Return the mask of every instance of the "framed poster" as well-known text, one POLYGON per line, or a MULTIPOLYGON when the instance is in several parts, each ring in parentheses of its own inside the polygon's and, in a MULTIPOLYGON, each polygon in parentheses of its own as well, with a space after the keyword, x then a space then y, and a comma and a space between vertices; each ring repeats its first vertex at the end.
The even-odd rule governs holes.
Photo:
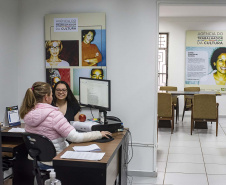
POLYGON ((77 82, 80 76, 83 77, 88 77, 102 79, 106 79, 107 76, 106 71, 106 38, 105 17, 105 13, 80 13, 76 14, 50 14, 45 16, 45 49, 46 55, 45 59, 46 69, 46 81, 51 84, 52 88, 59 80, 65 81, 68 83, 74 95, 79 96, 78 91, 79 93, 77 82))

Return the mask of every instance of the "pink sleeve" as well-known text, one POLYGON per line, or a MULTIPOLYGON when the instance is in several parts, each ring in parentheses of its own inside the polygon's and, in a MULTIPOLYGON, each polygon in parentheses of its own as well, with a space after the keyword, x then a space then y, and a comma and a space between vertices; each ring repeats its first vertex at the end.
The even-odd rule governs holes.
POLYGON ((70 124, 60 111, 56 111, 55 114, 53 122, 54 122, 53 125, 53 127, 60 136, 61 134, 61 136, 66 138, 70 132, 75 128, 71 125, 70 124))

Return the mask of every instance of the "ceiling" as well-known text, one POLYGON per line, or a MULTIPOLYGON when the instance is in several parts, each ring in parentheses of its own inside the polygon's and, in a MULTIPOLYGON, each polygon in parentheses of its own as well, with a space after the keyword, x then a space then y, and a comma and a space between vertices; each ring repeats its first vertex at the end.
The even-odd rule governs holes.
POLYGON ((204 17, 208 16, 209 17, 218 16, 223 17, 221 16, 226 16, 226 9, 225 11, 226 6, 222 5, 223 6, 203 6, 199 5, 195 6, 190 5, 182 6, 178 5, 171 6, 173 5, 160 5, 159 12, 159 16, 162 17, 192 17, 196 16, 200 17, 204 16, 204 17))

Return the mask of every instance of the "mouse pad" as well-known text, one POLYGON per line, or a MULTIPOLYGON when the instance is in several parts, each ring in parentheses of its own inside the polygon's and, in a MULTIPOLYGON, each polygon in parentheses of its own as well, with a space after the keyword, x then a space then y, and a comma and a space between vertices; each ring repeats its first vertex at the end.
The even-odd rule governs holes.
POLYGON ((113 137, 111 138, 107 139, 109 138, 105 138, 94 140, 94 142, 96 142, 103 143, 112 141, 113 140, 115 139, 113 137))

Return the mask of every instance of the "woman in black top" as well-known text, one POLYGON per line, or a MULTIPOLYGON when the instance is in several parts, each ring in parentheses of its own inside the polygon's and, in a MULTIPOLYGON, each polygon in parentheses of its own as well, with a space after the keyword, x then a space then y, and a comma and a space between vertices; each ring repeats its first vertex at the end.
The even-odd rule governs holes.
POLYGON ((81 108, 77 100, 73 94, 68 84, 64 81, 58 81, 55 85, 53 89, 53 100, 52 105, 59 107, 59 109, 63 114, 68 121, 68 122, 73 121, 79 121, 79 113, 81 109, 81 108))

